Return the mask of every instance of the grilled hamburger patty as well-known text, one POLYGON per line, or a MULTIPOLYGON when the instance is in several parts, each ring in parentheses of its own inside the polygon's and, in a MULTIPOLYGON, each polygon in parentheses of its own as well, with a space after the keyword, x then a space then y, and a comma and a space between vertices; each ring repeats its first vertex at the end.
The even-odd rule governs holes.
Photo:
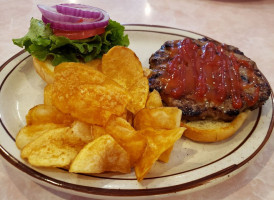
POLYGON ((170 106, 176 106, 182 110, 182 119, 189 120, 211 119, 216 120, 231 121, 241 112, 248 110, 253 110, 263 105, 265 101, 269 98, 271 91, 269 84, 257 67, 255 62, 248 58, 237 48, 233 46, 220 43, 216 41, 205 38, 197 40, 188 38, 184 40, 167 41, 149 58, 150 68, 152 72, 149 78, 150 91, 156 89, 160 94, 165 105, 170 106))

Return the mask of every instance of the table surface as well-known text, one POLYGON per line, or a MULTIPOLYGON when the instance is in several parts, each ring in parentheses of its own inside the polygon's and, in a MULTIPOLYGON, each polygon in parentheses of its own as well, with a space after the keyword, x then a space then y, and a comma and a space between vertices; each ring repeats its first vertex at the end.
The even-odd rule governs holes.
MULTIPOLYGON (((270 83, 272 88, 274 88, 274 77, 272 73, 274 66, 274 0, 196 0, 196 1, 184 0, 93 0, 91 5, 107 10, 112 19, 124 23, 149 24, 169 26, 192 31, 203 34, 222 42, 236 46, 256 62, 258 66, 270 83)), ((262 199, 267 200, 274 199, 274 137, 273 133, 267 144, 259 154, 254 162, 246 169, 235 176, 224 182, 206 189, 182 196, 172 197, 168 200, 183 199, 224 199, 228 200, 241 199, 262 199)), ((0 62, 1 64, 22 49, 12 44, 11 39, 21 37, 28 31, 30 17, 41 18, 41 14, 35 5, 40 4, 56 4, 61 1, 23 0, 25 1, 9 0, 10 1, 0 0, 1 5, 0 10, 1 25, 0 50, 0 62)), ((16 170, 4 164, 3 158, 1 156, 0 165, 0 199, 18 199, 22 200, 31 199, 38 199, 42 200, 47 199, 86 199, 79 197, 67 194, 43 187, 24 177, 16 170)), ((91 4, 91 1, 86 0, 71 0, 66 2, 74 3, 91 4)))

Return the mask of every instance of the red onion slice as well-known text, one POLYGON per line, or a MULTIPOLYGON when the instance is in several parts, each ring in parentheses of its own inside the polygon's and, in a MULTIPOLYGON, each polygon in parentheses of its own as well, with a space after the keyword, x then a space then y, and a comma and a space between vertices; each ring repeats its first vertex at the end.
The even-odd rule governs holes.
POLYGON ((57 6, 49 6, 41 5, 37 5, 37 6, 41 12, 43 16, 54 21, 67 22, 78 22, 82 20, 82 17, 78 17, 67 15, 65 15, 61 13, 57 12, 56 7, 57 6))
POLYGON ((104 10, 94 7, 86 5, 78 4, 58 4, 60 5, 56 5, 56 9, 58 12, 66 15, 70 15, 78 17, 89 18, 99 18, 103 17, 102 15, 102 11, 105 12, 104 10))
POLYGON ((50 23, 52 29, 58 29, 68 31, 75 31, 88 30, 98 28, 103 28, 107 26, 110 18, 108 14, 104 10, 97 8, 80 4, 58 4, 60 5, 51 6, 37 5, 42 14, 42 20, 46 23, 50 23))
POLYGON ((72 31, 76 31, 93 29, 97 28, 106 27, 108 24, 109 20, 109 16, 107 13, 103 13, 103 19, 96 21, 91 21, 88 19, 80 23, 62 22, 56 21, 49 19, 44 16, 42 16, 42 19, 44 23, 49 23, 51 24, 51 28, 63 30, 72 31))

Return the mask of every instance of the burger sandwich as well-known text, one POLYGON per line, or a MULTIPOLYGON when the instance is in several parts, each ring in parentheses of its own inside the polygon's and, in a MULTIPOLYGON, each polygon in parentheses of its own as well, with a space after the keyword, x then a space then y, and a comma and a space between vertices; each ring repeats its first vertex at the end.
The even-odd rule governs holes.
POLYGON ((149 78, 149 82, 150 90, 156 90, 160 93, 163 103, 167 106, 179 107, 182 111, 182 121, 181 125, 187 128, 183 135, 193 140, 200 142, 214 142, 226 139, 234 134, 241 127, 248 115, 248 112, 262 106, 269 97, 271 92, 269 84, 258 68, 255 62, 248 58, 237 48, 233 46, 224 44, 208 38, 196 39, 186 38, 182 40, 167 41, 149 59, 151 74, 149 78))

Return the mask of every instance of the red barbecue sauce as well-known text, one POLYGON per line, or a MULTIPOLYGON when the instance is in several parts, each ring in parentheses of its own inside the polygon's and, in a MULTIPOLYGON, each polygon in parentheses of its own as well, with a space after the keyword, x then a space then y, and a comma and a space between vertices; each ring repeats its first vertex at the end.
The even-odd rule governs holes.
POLYGON ((186 38, 185 40, 181 41, 178 48, 172 48, 170 57, 175 57, 170 62, 166 69, 165 73, 161 76, 161 80, 164 85, 163 92, 170 95, 174 98, 178 99, 186 95, 190 98, 199 101, 204 101, 213 102, 219 106, 227 97, 231 97, 233 107, 236 109, 240 109, 245 101, 250 106, 254 105, 258 99, 259 95, 259 88, 255 87, 255 92, 252 99, 243 93, 243 90, 255 86, 256 82, 254 71, 248 62, 243 60, 239 60, 234 54, 226 54, 224 50, 225 49, 225 45, 208 42, 204 45, 200 47, 190 39, 186 38), (246 68, 247 76, 252 79, 247 83, 242 81, 239 71, 240 66, 246 68))

